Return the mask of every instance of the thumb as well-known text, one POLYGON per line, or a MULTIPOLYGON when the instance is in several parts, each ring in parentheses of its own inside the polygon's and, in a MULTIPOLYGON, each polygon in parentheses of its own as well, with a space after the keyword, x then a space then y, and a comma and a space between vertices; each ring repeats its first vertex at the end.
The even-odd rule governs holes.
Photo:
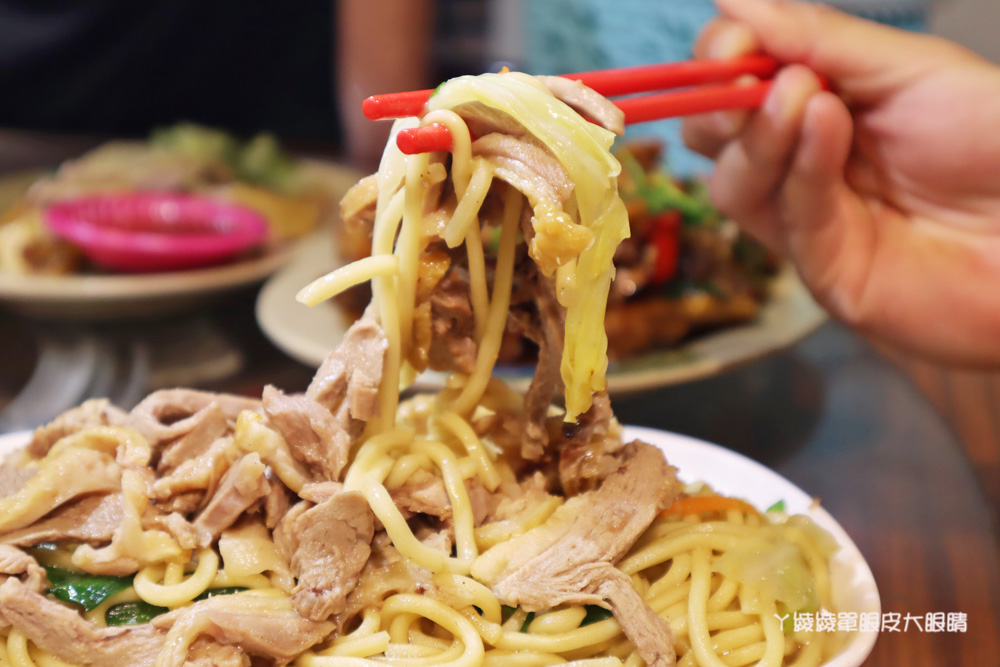
POLYGON ((865 288, 876 241, 869 215, 865 212, 858 196, 847 187, 844 174, 850 151, 853 127, 850 114, 840 99, 829 93, 820 93, 809 101, 805 111, 799 143, 778 198, 786 248, 801 275, 819 301, 841 318, 856 324, 854 314, 865 288))
POLYGON ((964 53, 963 49, 941 39, 908 32, 854 17, 823 5, 785 0, 715 0, 723 16, 747 24, 756 34, 761 50, 786 63, 800 63, 829 78, 839 93, 858 102, 873 101, 906 84, 940 63, 943 51, 950 55, 944 62, 953 61, 955 53, 964 53))

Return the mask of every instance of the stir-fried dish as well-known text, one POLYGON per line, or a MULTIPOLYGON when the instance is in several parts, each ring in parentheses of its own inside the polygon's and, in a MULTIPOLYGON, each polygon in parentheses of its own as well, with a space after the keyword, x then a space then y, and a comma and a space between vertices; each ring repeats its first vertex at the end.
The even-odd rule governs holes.
POLYGON ((44 222, 43 208, 55 202, 84 196, 146 192, 200 194, 252 208, 267 220, 272 243, 305 235, 336 209, 323 180, 323 173, 284 154, 274 137, 263 133, 245 142, 221 131, 187 123, 155 130, 148 141, 116 141, 104 144, 80 157, 63 163, 56 172, 35 182, 22 199, 0 214, 0 275, 61 275, 93 271, 76 245, 55 235, 44 222))
POLYGON ((457 78, 439 87, 422 118, 398 121, 395 129, 436 121, 450 127, 454 152, 403 156, 390 141, 378 173, 360 182, 345 203, 373 216, 373 255, 308 285, 299 298, 315 304, 360 282, 372 281, 373 301, 300 395, 267 386, 259 400, 180 389, 156 392, 127 413, 101 401, 88 402, 35 432, 29 444, 0 467, 0 656, 10 664, 141 665, 543 665, 818 665, 833 652, 829 634, 796 632, 779 619, 794 611, 830 609, 830 538, 805 518, 766 514, 702 486, 683 487, 660 449, 640 441, 624 442, 605 390, 607 343, 603 323, 616 249, 629 232, 626 209, 617 189, 619 163, 608 150, 622 119, 613 105, 580 85, 510 73, 457 78), (538 344, 538 369, 523 397, 490 375, 505 333, 510 327, 524 332, 538 344), (444 391, 400 401, 400 390, 426 367, 452 372, 444 391), (497 250, 484 249, 482 238, 498 230, 497 250), (560 394, 566 409, 551 407, 560 394))

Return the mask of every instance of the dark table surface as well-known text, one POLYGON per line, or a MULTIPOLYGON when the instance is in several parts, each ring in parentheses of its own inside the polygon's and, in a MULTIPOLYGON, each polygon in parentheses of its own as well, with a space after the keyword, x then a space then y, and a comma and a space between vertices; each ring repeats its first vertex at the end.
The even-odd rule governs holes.
MULTIPOLYGON (((929 667, 949 666, 984 667, 1000 665, 1000 559, 997 518, 1000 507, 1000 428, 995 401, 996 385, 978 376, 971 380, 913 364, 895 365, 844 328, 831 323, 791 349, 716 377, 612 401, 621 422, 684 433, 729 447, 767 465, 817 497, 853 538, 875 573, 884 611, 919 616, 938 612, 967 614, 967 631, 933 633, 915 630, 882 634, 867 665, 929 667)), ((262 337, 253 317, 254 289, 246 289, 199 313, 129 325, 94 327, 30 321, 0 309, 0 417, 33 375, 37 350, 53 342, 70 348, 82 339, 102 341, 111 357, 158 330, 162 339, 187 329, 210 332, 233 363, 195 382, 206 389, 257 395, 268 382, 290 391, 302 391, 313 371, 287 357, 262 337)), ((52 161, 47 142, 37 146, 28 142, 13 161, 0 159, 0 168, 52 161)), ((169 355, 183 357, 185 346, 179 345, 169 355)), ((150 373, 136 376, 151 381, 150 373)))

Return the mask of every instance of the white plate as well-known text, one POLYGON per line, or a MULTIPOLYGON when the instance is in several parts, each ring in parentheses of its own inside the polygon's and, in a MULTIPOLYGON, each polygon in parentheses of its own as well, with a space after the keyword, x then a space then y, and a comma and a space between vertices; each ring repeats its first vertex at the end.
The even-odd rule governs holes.
MULTIPOLYGON (((746 499, 757 507, 768 507, 780 500, 784 500, 789 514, 807 514, 821 527, 830 533, 840 547, 832 560, 830 571, 834 605, 838 612, 881 613, 881 603, 872 572, 856 546, 844 530, 829 513, 814 504, 813 498, 777 473, 746 457, 722 447, 682 435, 640 427, 625 427, 624 440, 640 439, 662 449, 670 463, 679 469, 681 479, 686 482, 704 481, 721 493, 746 499)), ((877 632, 858 632, 851 635, 839 654, 822 667, 859 667, 870 653, 877 638, 877 632)), ((0 437, 0 459, 15 448, 27 444, 30 432, 19 432, 0 437)))
MULTIPOLYGON (((704 378, 788 347, 812 332, 825 321, 826 316, 791 269, 786 269, 773 281, 771 295, 754 321, 703 335, 674 348, 649 352, 628 360, 611 364, 608 371, 608 389, 613 394, 622 394, 704 378)), ((285 268, 274 275, 262 289, 257 302, 257 319, 265 334, 283 351, 306 365, 318 366, 341 339, 350 321, 333 305, 325 302, 311 308, 295 301, 295 294, 309 282, 340 265, 334 251, 333 238, 327 238, 307 247, 285 268)), ((534 367, 499 365, 494 372, 516 389, 523 391, 530 381, 534 367)), ((445 375, 429 372, 418 377, 417 386, 424 389, 441 388, 445 375)))
MULTIPOLYGON (((156 314, 164 314, 191 307, 238 288, 260 282, 288 263, 301 241, 290 244, 275 245, 258 254, 223 265, 208 268, 157 274, 113 275, 21 276, 0 274, 0 301, 12 310, 38 317, 81 320, 124 319, 156 314)), ((302 160, 302 166, 310 171, 310 177, 321 180, 328 189, 331 200, 336 202, 360 176, 356 170, 332 163, 315 160, 302 160)), ((0 178, 0 204, 16 201, 13 191, 34 181, 26 175, 12 174, 0 178)))

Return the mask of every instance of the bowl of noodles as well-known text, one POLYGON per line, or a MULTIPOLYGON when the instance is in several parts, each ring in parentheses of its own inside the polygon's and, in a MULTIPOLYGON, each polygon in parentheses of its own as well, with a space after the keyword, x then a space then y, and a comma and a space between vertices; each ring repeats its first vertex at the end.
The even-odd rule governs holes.
POLYGON ((328 355, 303 394, 267 386, 257 398, 180 389, 160 390, 126 412, 102 400, 89 401, 22 438, 0 465, 0 647, 11 664, 276 665, 572 665, 584 666, 858 665, 872 648, 872 633, 831 633, 794 626, 795 614, 878 613, 878 595, 866 565, 845 533, 807 495, 758 465, 704 443, 618 424, 606 392, 607 340, 602 323, 617 244, 628 235, 627 213, 616 188, 619 164, 609 151, 616 125, 610 103, 588 91, 578 113, 541 79, 509 73, 456 78, 440 86, 420 118, 398 120, 394 130, 434 121, 450 127, 454 151, 404 157, 390 140, 378 173, 365 183, 374 213, 372 255, 304 286, 298 298, 315 305, 361 282, 372 282, 372 302, 328 355), (517 327, 538 340, 538 364, 526 392, 514 391, 492 373, 507 327, 517 327), (441 391, 401 398, 401 393, 426 367, 450 374, 441 391), (484 252, 482 230, 499 229, 496 252, 484 252), (610 119, 607 129, 580 115, 610 119))

